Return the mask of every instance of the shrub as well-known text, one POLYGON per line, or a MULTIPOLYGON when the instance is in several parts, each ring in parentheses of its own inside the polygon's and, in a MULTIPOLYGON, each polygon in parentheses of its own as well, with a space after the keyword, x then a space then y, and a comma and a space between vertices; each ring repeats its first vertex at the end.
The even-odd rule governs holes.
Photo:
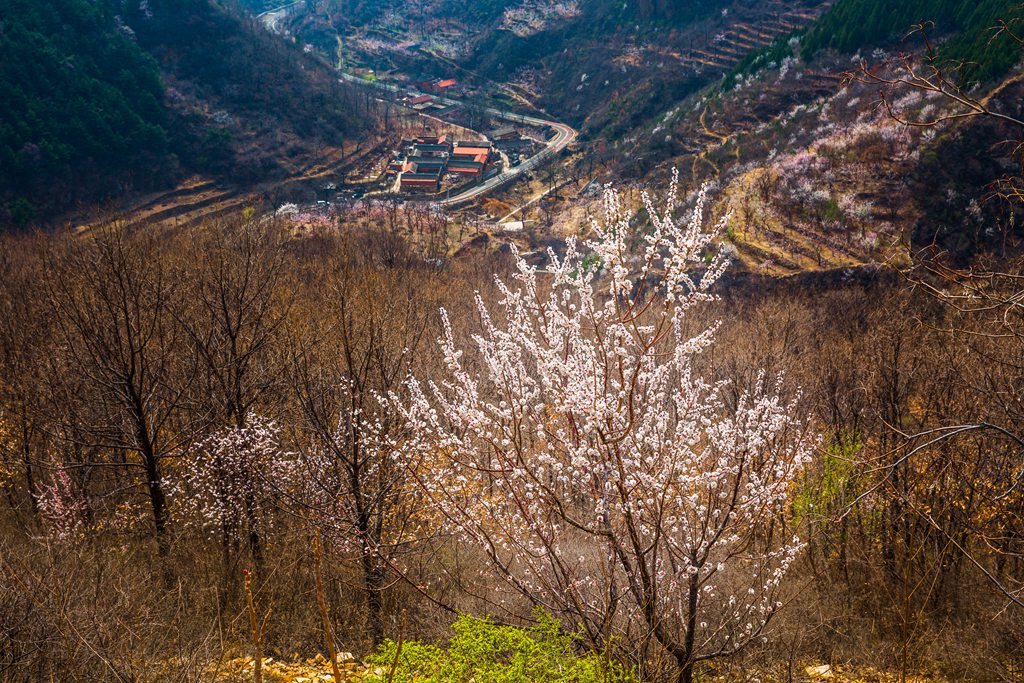
POLYGON ((831 518, 851 503, 856 494, 855 469, 864 445, 863 439, 856 433, 849 433, 841 436, 824 450, 819 473, 812 475, 795 497, 793 505, 794 518, 797 523, 809 517, 818 520, 826 520, 831 518))
MULTIPOLYGON (((415 641, 404 643, 399 653, 393 683, 519 683, 542 681, 546 683, 631 683, 635 681, 634 672, 595 653, 579 655, 583 647, 580 636, 563 632, 558 620, 539 610, 535 613, 537 624, 527 629, 498 625, 487 619, 462 615, 453 626, 455 633, 448 645, 448 649, 415 641)), ((367 683, 381 683, 385 680, 396 657, 397 643, 387 640, 368 661, 372 671, 366 678, 367 683)))

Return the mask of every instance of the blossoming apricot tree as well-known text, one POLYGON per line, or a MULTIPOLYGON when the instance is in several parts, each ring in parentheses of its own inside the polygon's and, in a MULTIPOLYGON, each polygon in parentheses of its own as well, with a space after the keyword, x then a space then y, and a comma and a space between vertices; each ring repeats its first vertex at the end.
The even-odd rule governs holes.
POLYGON ((208 531, 220 533, 226 553, 243 534, 249 539, 250 549, 257 564, 262 564, 262 544, 259 540, 272 522, 275 508, 289 490, 295 487, 300 476, 294 456, 282 447, 280 430, 276 422, 254 414, 245 427, 232 426, 220 429, 198 443, 187 456, 175 487, 183 513, 208 531))
POLYGON ((52 483, 42 486, 36 494, 40 512, 47 525, 48 530, 55 538, 67 541, 78 536, 87 525, 89 514, 88 502, 73 481, 66 467, 59 464, 55 470, 52 483))
POLYGON ((717 324, 692 331, 694 308, 715 298, 711 290, 728 264, 712 247, 715 230, 705 230, 706 191, 700 192, 688 222, 675 218, 678 178, 674 176, 664 210, 643 194, 650 225, 642 231, 615 191, 606 190, 604 224, 593 221, 593 241, 569 240, 563 258, 549 250, 550 265, 543 272, 517 255, 516 284, 498 281, 501 315, 496 317, 477 296, 482 325, 471 354, 459 348, 446 313, 441 341, 447 378, 437 384, 410 379, 408 400, 393 399, 407 422, 408 438, 397 446, 435 511, 461 538, 481 549, 492 569, 516 592, 581 624, 594 647, 605 648, 615 634, 641 632, 652 637, 677 661, 680 683, 690 683, 699 662, 733 653, 760 636, 779 606, 780 580, 802 546, 784 519, 789 495, 810 453, 811 442, 792 402, 781 398, 781 383, 764 378, 730 407, 724 397, 724 383, 701 379, 700 359, 713 343, 717 324))

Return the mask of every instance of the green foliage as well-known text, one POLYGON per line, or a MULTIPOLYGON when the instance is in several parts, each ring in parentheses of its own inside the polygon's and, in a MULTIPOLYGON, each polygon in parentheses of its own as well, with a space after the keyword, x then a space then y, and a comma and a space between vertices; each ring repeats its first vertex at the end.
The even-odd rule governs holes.
POLYGON ((795 498, 793 509, 796 520, 801 520, 809 517, 816 518, 829 515, 851 502, 854 485, 855 464, 858 456, 864 445, 859 435, 853 433, 843 435, 827 447, 821 462, 821 471, 802 487, 795 498))
POLYGON ((43 220, 76 204, 88 205, 136 191, 165 188, 184 171, 218 175, 237 183, 262 182, 293 170, 260 145, 240 143, 270 138, 266 131, 276 131, 289 138, 339 144, 357 130, 364 130, 372 112, 360 107, 350 86, 339 83, 334 72, 304 53, 302 46, 282 40, 237 14, 234 3, 206 0, 0 0, 0 225, 10 226, 27 214, 43 220), (30 199, 35 210, 26 213, 13 204, 19 196, 30 199))
POLYGON ((1010 21, 1020 16, 1019 0, 981 0, 969 3, 958 0, 906 0, 897 4, 885 0, 840 0, 809 30, 804 41, 805 54, 810 55, 827 48, 847 53, 900 40, 916 24, 923 20, 935 22, 935 32, 941 35, 957 34, 942 45, 938 57, 951 62, 968 61, 963 75, 967 81, 982 81, 998 77, 1004 73, 1020 59, 1020 47, 1007 37, 991 40, 999 19, 1010 21))
POLYGON ((587 271, 595 270, 603 266, 600 256, 595 253, 591 253, 584 258, 581 264, 584 270, 587 271))
POLYGON ((842 211, 836 199, 831 197, 825 204, 823 210, 823 219, 827 221, 834 221, 839 220, 842 216, 842 211))
POLYGON ((35 217, 36 213, 34 207, 29 201, 24 198, 19 197, 9 204, 8 210, 15 226, 22 229, 27 227, 35 217))
POLYGON ((125 168, 141 155, 150 152, 163 153, 167 144, 163 92, 154 61, 135 44, 131 31, 118 22, 114 3, 104 0, 0 0, 0 145, 0 191, 28 187, 34 179, 73 169, 86 160, 105 168, 125 168))
MULTIPOLYGON (((538 621, 534 627, 526 628, 499 626, 486 619, 461 616, 453 626, 455 634, 446 648, 414 641, 403 643, 394 676, 394 683, 577 683, 635 683, 633 672, 598 654, 578 655, 582 647, 579 636, 565 633, 556 619, 539 610, 534 613, 538 621)), ((384 683, 396 656, 397 644, 389 640, 382 644, 377 652, 367 660, 380 669, 381 673, 366 676, 367 683, 384 683)))

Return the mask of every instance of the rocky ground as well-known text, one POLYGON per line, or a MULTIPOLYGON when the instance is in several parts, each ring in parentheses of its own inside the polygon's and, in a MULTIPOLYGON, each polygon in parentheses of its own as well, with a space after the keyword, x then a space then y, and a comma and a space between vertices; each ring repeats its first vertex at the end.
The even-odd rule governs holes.
MULTIPOLYGON (((709 683, 725 683, 735 681, 784 681, 802 683, 895 683, 902 680, 908 683, 944 683, 944 679, 930 675, 907 675, 903 678, 896 672, 881 671, 870 667, 849 667, 803 662, 771 672, 759 672, 756 676, 747 671, 738 676, 736 672, 709 676, 709 683)), ((329 660, 321 655, 303 660, 296 655, 292 662, 266 657, 262 664, 262 680, 266 683, 334 683, 329 660)), ((221 663, 210 670, 211 680, 221 683, 248 683, 254 680, 255 669, 253 657, 240 657, 221 663)), ((378 666, 372 667, 360 663, 349 653, 339 653, 340 669, 345 683, 362 683, 368 679, 379 681, 387 677, 387 672, 378 666)))

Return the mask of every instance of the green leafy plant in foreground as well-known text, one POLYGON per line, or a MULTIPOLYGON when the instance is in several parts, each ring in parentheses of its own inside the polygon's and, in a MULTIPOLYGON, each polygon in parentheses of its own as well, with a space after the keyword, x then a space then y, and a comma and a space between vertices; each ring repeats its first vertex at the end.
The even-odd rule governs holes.
MULTIPOLYGON (((578 635, 565 633, 557 619, 541 611, 536 611, 536 625, 526 628, 496 625, 491 620, 462 615, 453 626, 454 634, 446 648, 414 641, 404 643, 399 652, 392 683, 518 683, 523 682, 564 683, 632 683, 636 680, 633 671, 599 654, 586 651, 578 635)), ((367 683, 384 683, 399 649, 394 641, 387 640, 369 660, 371 672, 366 678, 367 683)))

